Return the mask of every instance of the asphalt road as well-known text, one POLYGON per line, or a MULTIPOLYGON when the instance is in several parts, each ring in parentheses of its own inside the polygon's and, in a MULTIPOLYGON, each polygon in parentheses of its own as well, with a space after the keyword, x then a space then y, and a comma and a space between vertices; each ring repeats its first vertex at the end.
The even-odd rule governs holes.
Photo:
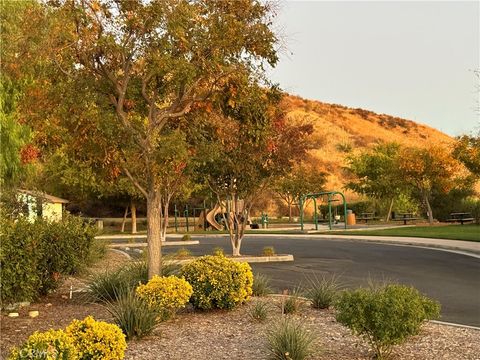
MULTIPOLYGON (((247 234, 242 245, 242 254, 260 254, 264 246, 274 246, 277 253, 294 254, 295 262, 287 262, 252 264, 253 271, 268 275, 272 280, 272 285, 276 290, 291 289, 305 284, 307 277, 335 274, 341 276, 341 281, 349 288, 367 284, 369 280, 380 281, 386 280, 414 286, 426 295, 439 301, 442 306, 442 321, 475 326, 480 326, 480 259, 461 254, 431 249, 371 243, 352 240, 317 239, 299 236, 294 238, 257 236, 250 238, 247 234)), ((192 236, 200 241, 200 245, 185 246, 195 255, 211 253, 214 247, 222 246, 227 254, 230 250, 230 243, 226 237, 207 238, 192 236)), ((165 254, 175 252, 179 247, 164 247, 165 254)))

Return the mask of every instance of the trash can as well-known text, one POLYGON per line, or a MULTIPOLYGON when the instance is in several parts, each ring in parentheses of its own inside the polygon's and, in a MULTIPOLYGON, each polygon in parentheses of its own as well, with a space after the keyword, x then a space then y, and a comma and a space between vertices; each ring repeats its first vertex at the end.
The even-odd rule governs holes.
POLYGON ((356 219, 355 215, 352 210, 347 210, 347 220, 346 218, 347 225, 355 225, 356 223, 356 219))

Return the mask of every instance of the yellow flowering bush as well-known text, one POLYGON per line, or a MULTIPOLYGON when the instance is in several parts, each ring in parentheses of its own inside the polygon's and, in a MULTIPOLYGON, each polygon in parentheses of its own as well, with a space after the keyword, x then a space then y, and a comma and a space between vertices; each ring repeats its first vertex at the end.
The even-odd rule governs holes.
POLYGON ((77 320, 73 320, 71 324, 67 326, 66 333, 72 337, 74 346, 75 346, 79 360, 119 360, 124 358, 124 353, 127 346, 125 336, 117 325, 99 321, 95 321, 93 317, 89 316, 81 321, 77 320))
POLYGON ((150 306, 156 309, 160 312, 165 312, 168 314, 173 314, 176 310, 184 307, 186 303, 188 303, 193 291, 192 287, 185 279, 174 276, 162 277, 155 275, 147 284, 143 284, 137 287, 136 294, 150 306))
POLYGON ((78 358, 73 342, 72 338, 62 330, 50 330, 43 332, 34 332, 21 347, 13 349, 8 359, 13 360, 56 360, 60 359, 77 360, 78 358))
POLYGON ((252 294, 253 275, 250 267, 248 263, 240 263, 229 259, 222 255, 208 255, 199 258, 183 266, 181 273, 185 278, 193 287, 193 293, 191 299, 193 306, 200 309, 210 309, 214 308, 225 309, 231 309, 247 300, 252 294))

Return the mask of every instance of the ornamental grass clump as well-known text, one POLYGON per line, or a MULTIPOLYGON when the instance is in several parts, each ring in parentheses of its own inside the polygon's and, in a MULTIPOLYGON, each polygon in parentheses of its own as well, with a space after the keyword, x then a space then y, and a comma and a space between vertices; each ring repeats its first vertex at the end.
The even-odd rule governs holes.
POLYGON ((49 330, 44 332, 36 332, 31 335, 23 345, 17 348, 14 348, 8 358, 8 360, 55 360, 60 359, 79 360, 72 338, 62 330, 49 330))
POLYGON ((215 308, 222 309, 231 309, 240 304, 244 303, 252 294, 253 275, 250 267, 248 263, 242 263, 231 260, 223 256, 216 256, 208 255, 199 258, 183 266, 181 273, 185 280, 192 285, 193 293, 190 300, 192 304, 195 308, 206 310, 215 308))
POLYGON ((79 360, 119 360, 124 358, 127 345, 126 343, 125 336, 120 328, 116 325, 100 321, 95 321, 93 317, 89 316, 82 321, 74 320, 67 327, 65 332, 72 338, 79 360))
POLYGON ((314 336, 300 323, 293 320, 288 317, 284 317, 267 331, 267 349, 269 353, 269 359, 276 360, 303 360, 310 356, 313 352, 312 344, 314 340, 314 336))
POLYGON ((168 318, 174 315, 177 310, 183 308, 188 302, 193 292, 192 286, 184 279, 175 276, 161 277, 155 275, 147 284, 141 285, 136 288, 136 295, 152 308, 161 313, 164 319, 168 318))
POLYGON ((141 338, 151 333, 157 324, 158 320, 162 315, 157 309, 150 306, 133 291, 128 291, 119 297, 116 302, 107 303, 106 307, 110 314, 112 315, 114 323, 122 330, 128 340, 135 338, 141 338))
POLYGON ((262 249, 262 256, 275 256, 276 254, 275 250, 273 246, 267 246, 262 249))
POLYGON ((271 293, 272 291, 270 285, 270 278, 266 275, 261 274, 257 272, 254 276, 253 282, 252 289, 253 296, 265 296, 271 293))
POLYGON ((248 314, 250 318, 256 321, 262 322, 266 320, 268 316, 270 306, 268 302, 264 301, 257 301, 248 309, 248 314))
POLYGON ((424 296, 413 287, 391 284, 377 288, 360 289, 342 292, 335 305, 336 311, 336 320, 351 329, 354 334, 363 337, 369 344, 375 353, 376 359, 387 359, 393 350, 393 346, 405 342, 408 337, 418 334, 424 321, 439 318, 440 307, 439 303, 424 296))
POLYGON ((333 275, 329 277, 323 275, 320 279, 314 275, 313 277, 307 278, 307 284, 306 296, 310 301, 313 308, 318 309, 327 309, 332 306, 334 302, 338 295, 341 286, 337 277, 333 275))

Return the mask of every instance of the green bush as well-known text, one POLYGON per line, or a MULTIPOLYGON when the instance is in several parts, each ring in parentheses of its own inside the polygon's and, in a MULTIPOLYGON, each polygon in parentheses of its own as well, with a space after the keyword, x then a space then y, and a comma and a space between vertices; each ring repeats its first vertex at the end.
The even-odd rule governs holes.
POLYGON ((78 356, 71 337, 61 330, 50 330, 43 332, 36 332, 32 334, 22 346, 18 348, 14 348, 8 358, 10 360, 55 360, 60 359, 77 360, 78 356))
POLYGON ((192 255, 191 251, 186 248, 182 247, 175 252, 174 257, 174 258, 179 259, 191 257, 192 255))
POLYGON ((2 304, 7 302, 28 301, 34 300, 40 295, 46 294, 57 286, 60 275, 73 275, 91 262, 96 229, 83 223, 82 219, 69 215, 65 215, 63 221, 53 222, 41 219, 30 222, 22 216, 15 221, 1 216, 0 221, 2 233, 0 251, 0 266, 2 271, 1 284, 1 296, 2 304))
POLYGON ((253 296, 263 296, 267 295, 272 292, 271 291, 270 284, 270 279, 268 276, 258 273, 254 275, 252 288, 252 292, 253 296))
POLYGON ((262 256, 274 256, 276 254, 273 246, 267 246, 262 249, 262 256))
POLYGON ((386 359, 390 354, 393 346, 404 342, 408 337, 419 333, 420 327, 425 320, 439 318, 440 304, 420 294, 415 288, 401 285, 391 284, 379 288, 361 289, 342 292, 336 304, 336 318, 338 322, 350 328, 354 334, 364 337, 375 352, 377 359, 386 359))
POLYGON ((157 309, 150 306, 143 300, 137 296, 134 291, 130 290, 120 294, 118 294, 118 300, 115 302, 109 302, 106 307, 110 314, 112 315, 114 323, 122 330, 128 340, 135 338, 140 338, 149 335, 153 330, 157 324, 157 320, 160 315, 157 309))
POLYGON ((253 275, 250 267, 248 263, 239 263, 222 256, 214 256, 208 255, 199 258, 183 266, 181 274, 187 282, 191 284, 193 291, 191 302, 195 308, 208 310, 213 308, 226 309, 231 309, 244 302, 251 296, 252 292, 253 275))
POLYGON ((313 308, 320 309, 326 309, 332 306, 337 296, 340 289, 340 285, 336 276, 327 277, 322 275, 322 278, 318 278, 315 276, 307 279, 308 285, 306 292, 306 296, 310 301, 313 308))
POLYGON ((127 345, 125 340, 125 336, 120 328, 116 325, 100 321, 95 321, 90 315, 81 321, 77 320, 73 320, 71 324, 67 326, 66 333, 73 339, 73 343, 76 349, 79 360, 119 360, 124 358, 124 353, 126 349, 127 345))
POLYGON ((225 254, 224 249, 221 247, 214 247, 212 251, 212 255, 217 256, 224 256, 225 254))
POLYGON ((313 335, 300 324, 286 317, 285 317, 268 330, 267 337, 268 350, 270 354, 270 359, 281 360, 301 360, 305 359, 312 354, 312 344, 314 339, 313 335))

